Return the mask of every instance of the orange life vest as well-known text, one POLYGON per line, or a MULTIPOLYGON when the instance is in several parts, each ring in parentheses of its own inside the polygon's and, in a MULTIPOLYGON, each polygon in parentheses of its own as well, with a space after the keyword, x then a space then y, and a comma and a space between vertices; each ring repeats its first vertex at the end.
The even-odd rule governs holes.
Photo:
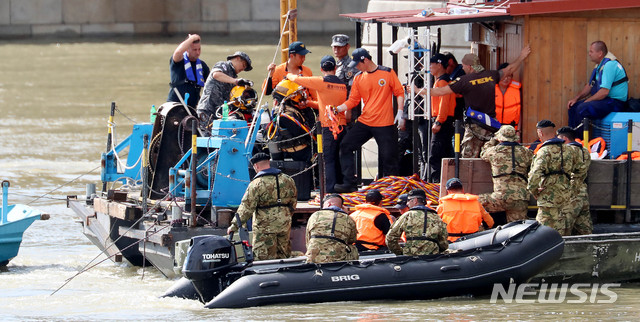
POLYGON ((512 81, 507 88, 504 95, 497 83, 495 87, 495 91, 496 119, 502 124, 506 124, 513 125, 517 130, 520 119, 521 107, 521 95, 520 90, 521 86, 520 82, 512 81))
MULTIPOLYGON (((598 158, 603 158, 606 150, 606 141, 601 137, 597 137, 590 140, 587 145, 587 149, 588 149, 590 153, 597 153, 598 158)), ((583 145, 584 147, 584 145, 583 141, 579 139, 575 139, 575 141, 583 145)))
MULTIPOLYGON (((640 152, 638 151, 633 151, 631 154, 631 159, 634 160, 640 160, 640 152)), ((616 160, 627 160, 628 156, 626 152, 625 152, 616 158, 616 160)))
MULTIPOLYGON (((482 224, 483 216, 486 212, 478 200, 478 196, 471 194, 450 194, 439 199, 439 205, 437 209, 438 214, 447 225, 447 230, 449 234, 448 240, 452 242, 465 235, 477 232, 482 224)), ((489 227, 493 225, 493 219, 487 219, 489 227)))
POLYGON ((390 223, 393 223, 393 218, 388 210, 384 208, 367 203, 355 206, 356 210, 350 216, 355 221, 357 230, 357 241, 367 248, 370 249, 375 250, 386 245, 385 240, 385 236, 381 230, 376 227, 374 221, 377 216, 382 213, 386 215, 390 223))

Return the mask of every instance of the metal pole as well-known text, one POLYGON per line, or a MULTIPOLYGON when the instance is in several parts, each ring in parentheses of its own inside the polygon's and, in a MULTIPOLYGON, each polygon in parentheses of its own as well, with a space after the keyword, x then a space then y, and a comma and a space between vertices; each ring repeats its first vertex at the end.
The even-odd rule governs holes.
MULTIPOLYGON (((356 170, 357 182, 361 182, 362 178, 362 149, 358 148, 355 155, 356 161, 356 170)), ((362 23, 356 21, 355 28, 355 40, 356 48, 362 48, 362 23)), ((359 105, 351 110, 352 122, 360 115, 361 108, 359 103, 359 105)))
POLYGON ((430 29, 428 26, 426 29, 426 37, 427 51, 423 53, 423 62, 425 73, 425 83, 427 90, 427 94, 425 97, 425 101, 427 109, 425 118, 427 122, 427 128, 426 133, 427 137, 426 144, 426 170, 427 170, 425 175, 426 181, 431 182, 429 177, 431 173, 431 166, 429 162, 429 158, 431 157, 431 148, 432 130, 431 132, 432 124, 431 120, 432 114, 431 93, 431 89, 433 85, 431 83, 432 76, 430 68, 430 61, 432 49, 431 48, 431 38, 430 29))
MULTIPOLYGON (((377 32, 377 65, 383 65, 383 27, 381 22, 376 22, 377 32)), ((384 169, 384 161, 381 155, 378 150, 378 156, 377 154, 378 162, 378 171, 377 180, 385 176, 384 169)), ((380 146, 378 149, 380 150, 380 146)))
POLYGON ((455 178, 459 178, 460 157, 461 155, 460 151, 461 139, 462 127, 461 120, 455 120, 455 133, 454 137, 455 167, 455 178))
POLYGON ((631 222, 631 188, 632 172, 631 174, 632 168, 632 138, 633 120, 629 118, 628 122, 627 145, 627 152, 626 171, 627 173, 626 180, 625 203, 626 201, 625 218, 625 222, 627 223, 631 222))
MULTIPOLYGON (((112 132, 112 126, 114 119, 116 105, 115 101, 111 103, 110 112, 110 116, 108 122, 108 131, 107 144, 106 151, 107 153, 111 150, 113 133, 112 132)), ((103 186, 102 188, 103 192, 106 192, 107 186, 107 182, 103 182, 103 186)))
POLYGON ((146 214, 148 207, 148 199, 149 191, 148 193, 149 188, 148 183, 148 145, 149 137, 146 133, 143 138, 142 164, 142 185, 143 183, 142 192, 142 196, 143 202, 142 206, 143 214, 146 214))
POLYGON ((8 189, 10 184, 9 181, 5 180, 3 181, 2 182, 2 210, 0 218, 0 224, 4 224, 4 223, 8 222, 8 189))
POLYGON ((197 120, 193 118, 192 125, 192 140, 191 169, 190 192, 191 202, 191 227, 196 227, 197 220, 196 205, 196 181, 197 157, 197 120))
POLYGON ((583 146, 589 149, 589 144, 588 146, 589 138, 589 131, 590 123, 588 118, 584 118, 583 121, 583 146))
POLYGON ((321 124, 318 120, 316 123, 317 147, 318 162, 319 172, 320 192, 321 208, 322 206, 322 202, 326 193, 325 170, 325 165, 323 153, 323 136, 321 124))

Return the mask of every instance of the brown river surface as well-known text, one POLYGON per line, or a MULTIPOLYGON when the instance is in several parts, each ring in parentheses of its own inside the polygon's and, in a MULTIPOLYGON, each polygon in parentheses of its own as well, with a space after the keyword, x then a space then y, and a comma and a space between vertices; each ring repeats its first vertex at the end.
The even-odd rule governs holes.
MULTIPOLYGON (((639 321, 640 316, 640 285, 628 284, 616 289, 617 301, 611 304, 540 304, 491 304, 489 298, 460 297, 426 301, 390 301, 325 303, 305 305, 284 305, 232 310, 208 310, 196 301, 158 298, 173 283, 152 268, 137 268, 121 263, 105 261, 74 278, 56 294, 50 295, 94 258, 105 259, 82 234, 80 225, 64 201, 66 195, 84 194, 85 183, 99 183, 100 153, 106 148, 106 125, 111 101, 118 105, 116 141, 124 140, 134 122, 148 122, 151 104, 158 106, 166 100, 169 78, 169 59, 180 38, 117 39, 106 38, 94 40, 38 40, 0 41, 0 179, 11 181, 10 203, 27 203, 52 215, 49 221, 36 221, 27 231, 19 254, 0 275, 0 321, 19 320, 44 321, 75 320, 312 320, 452 320, 456 321, 499 320, 619 320, 639 321)), ((278 36, 250 38, 209 36, 203 38, 202 58, 210 66, 237 50, 247 51, 253 61, 254 70, 240 75, 259 83, 266 75, 265 67, 273 58, 278 36)), ((316 74, 321 56, 331 53, 330 36, 304 38, 311 50, 306 63, 316 74)))

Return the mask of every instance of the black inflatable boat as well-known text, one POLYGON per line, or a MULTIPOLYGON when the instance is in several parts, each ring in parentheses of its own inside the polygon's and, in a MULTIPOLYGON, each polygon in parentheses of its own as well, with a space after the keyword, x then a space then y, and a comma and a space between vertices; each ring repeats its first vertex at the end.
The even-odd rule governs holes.
POLYGON ((206 308, 238 308, 283 303, 304 303, 393 299, 402 300, 428 299, 452 296, 490 294, 494 284, 523 283, 558 260, 563 253, 564 241, 556 231, 529 219, 468 236, 462 241, 450 244, 449 249, 454 253, 411 257, 390 255, 363 257, 358 261, 321 264, 306 264, 303 257, 295 259, 238 263, 233 243, 221 236, 202 236, 193 238, 183 271, 185 276, 192 283, 181 281, 164 295, 168 296, 189 293, 194 287, 206 308))

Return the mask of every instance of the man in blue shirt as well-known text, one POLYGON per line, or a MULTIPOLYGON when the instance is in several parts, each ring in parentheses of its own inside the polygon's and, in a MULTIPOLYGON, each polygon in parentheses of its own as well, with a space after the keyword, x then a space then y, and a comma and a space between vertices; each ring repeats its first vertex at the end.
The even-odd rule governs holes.
POLYGON ((603 41, 596 41, 591 44, 588 54, 590 58, 594 63, 598 64, 591 74, 589 81, 585 86, 573 99, 568 102, 569 126, 574 128, 582 122, 583 118, 596 119, 602 119, 611 112, 618 112, 623 110, 623 107, 628 98, 628 78, 623 66, 616 60, 611 60, 605 57, 608 52, 606 45, 603 41), (583 100, 586 96, 590 96, 583 100))

